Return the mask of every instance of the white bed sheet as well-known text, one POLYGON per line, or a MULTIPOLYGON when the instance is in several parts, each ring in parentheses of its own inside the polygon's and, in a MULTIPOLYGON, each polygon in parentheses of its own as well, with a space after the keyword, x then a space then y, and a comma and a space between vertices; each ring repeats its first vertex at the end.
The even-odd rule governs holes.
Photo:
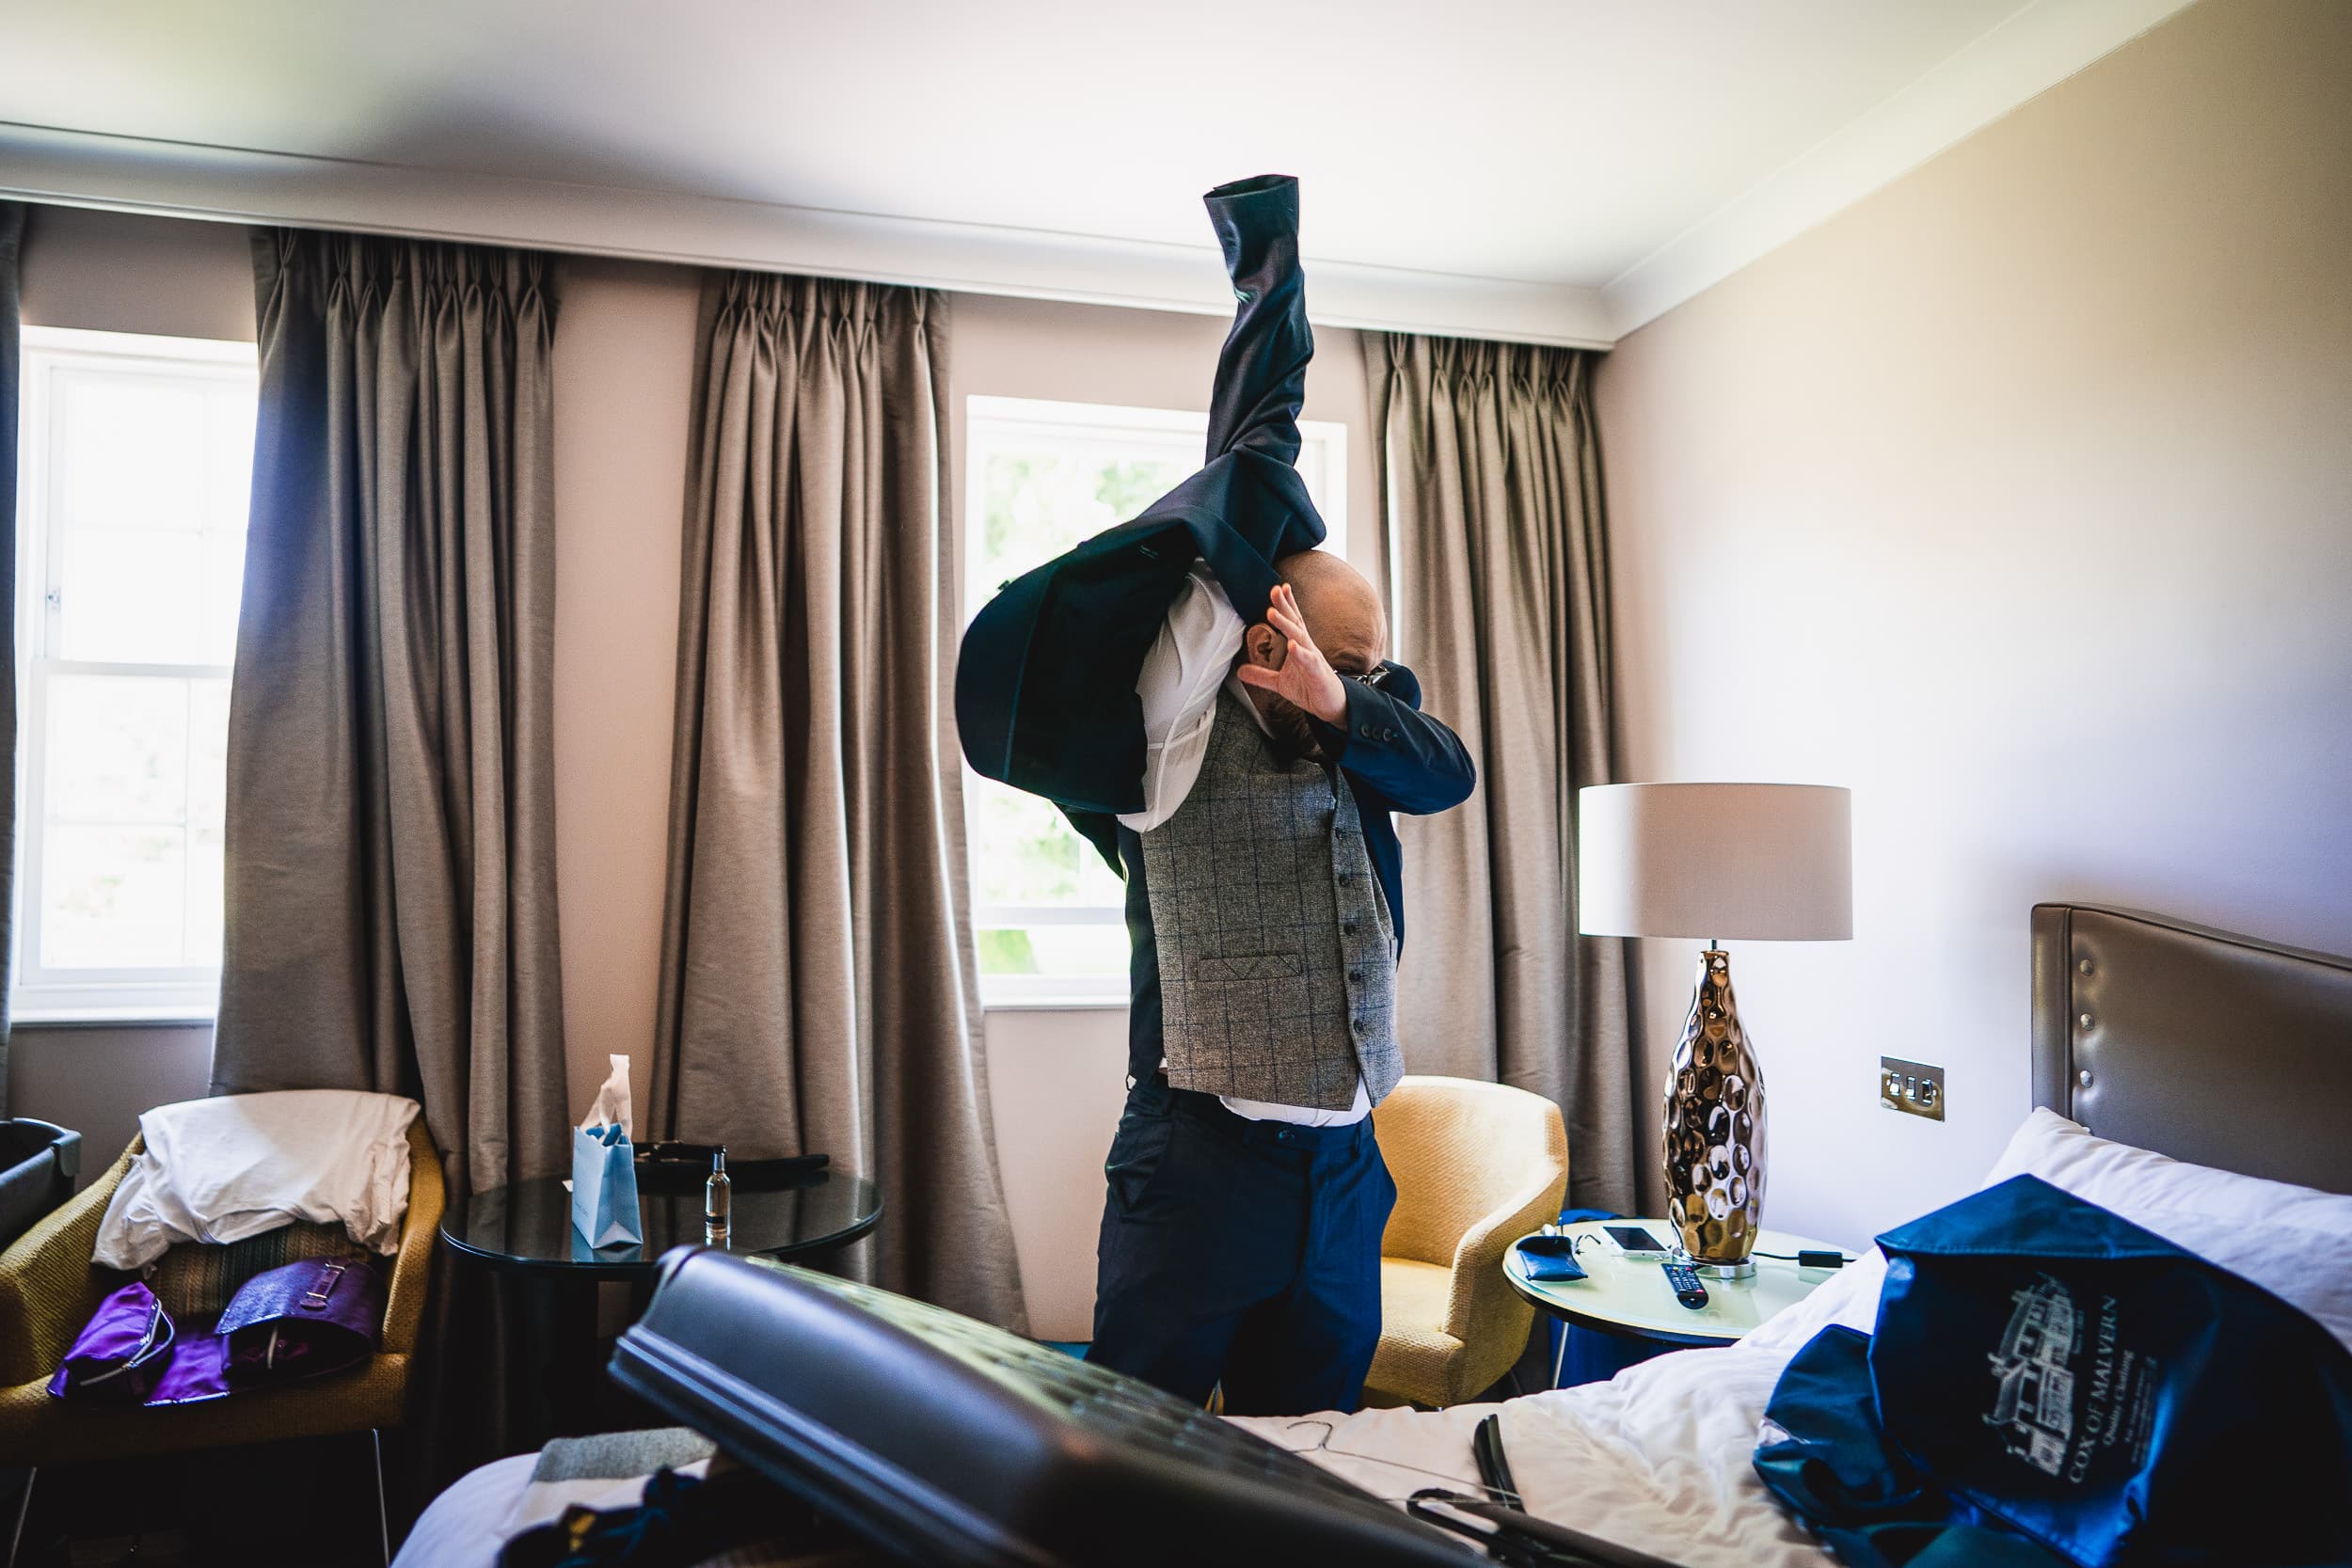
POLYGON ((1378 1496, 1400 1502, 1419 1488, 1454 1482, 1474 1492, 1479 1479, 1470 1449, 1472 1432, 1486 1415, 1501 1412, 1505 1453, 1529 1512, 1694 1568, 1823 1568, 1835 1560, 1779 1509, 1751 1468, 1759 1418, 1781 1371, 1798 1345, 1679 1351, 1629 1368, 1610 1381, 1529 1396, 1499 1404, 1456 1406, 1434 1414, 1385 1409, 1346 1416, 1238 1418, 1238 1423, 1286 1449, 1302 1452, 1378 1496))
MULTIPOLYGON (((473 1469, 432 1501, 404 1543, 392 1568, 493 1568, 503 1542, 526 1529, 557 1518, 575 1502, 602 1511, 633 1505, 642 1498, 645 1478, 584 1480, 557 1482, 533 1482, 532 1477, 539 1457, 535 1452, 508 1457, 473 1469)), ((678 1467, 681 1474, 699 1476, 708 1468, 707 1459, 678 1467)))

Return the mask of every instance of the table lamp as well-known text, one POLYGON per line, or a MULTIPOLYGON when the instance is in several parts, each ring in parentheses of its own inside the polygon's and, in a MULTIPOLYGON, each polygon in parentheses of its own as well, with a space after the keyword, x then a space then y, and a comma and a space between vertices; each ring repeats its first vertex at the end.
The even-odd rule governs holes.
POLYGON ((1579 928, 1588 935, 1705 938, 1693 995, 1664 1089, 1662 1157, 1668 1205, 1683 1248, 1702 1271, 1729 1278, 1751 1274, 1766 1181, 1766 1104, 1756 1054, 1737 1007, 1722 938, 1785 941, 1847 940, 1851 937, 1851 791, 1839 786, 1756 784, 1640 784, 1590 786, 1580 790, 1579 928))

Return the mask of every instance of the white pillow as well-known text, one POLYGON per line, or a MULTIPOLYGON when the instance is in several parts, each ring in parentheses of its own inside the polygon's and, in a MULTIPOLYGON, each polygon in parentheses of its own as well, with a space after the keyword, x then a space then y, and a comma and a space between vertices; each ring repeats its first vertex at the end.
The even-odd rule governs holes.
POLYGON ((2107 1210, 2269 1291, 2315 1319, 2352 1348, 2352 1197, 2206 1167, 2102 1138, 2045 1107, 2031 1112, 1988 1176, 1986 1186, 2027 1173, 2107 1210))
MULTIPOLYGON (((2037 1108, 2026 1118, 1982 1184, 1985 1188, 2026 1173, 2106 1210, 2269 1291, 2309 1315, 2352 1349, 2352 1197, 2205 1167, 2095 1136, 2083 1127, 2045 1108, 2037 1108)), ((1874 1246, 1804 1300, 1785 1309, 1740 1341, 1740 1347, 1790 1354, 1832 1322, 1871 1333, 1885 1275, 1884 1256, 1874 1246)))

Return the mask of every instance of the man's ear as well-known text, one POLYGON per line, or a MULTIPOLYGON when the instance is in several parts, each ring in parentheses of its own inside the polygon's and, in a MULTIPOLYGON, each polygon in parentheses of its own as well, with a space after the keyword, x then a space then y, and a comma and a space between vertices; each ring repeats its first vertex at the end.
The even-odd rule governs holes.
POLYGON ((1261 621, 1247 628, 1244 637, 1244 654, 1248 662, 1272 670, 1280 670, 1286 660, 1287 640, 1266 622, 1261 621))

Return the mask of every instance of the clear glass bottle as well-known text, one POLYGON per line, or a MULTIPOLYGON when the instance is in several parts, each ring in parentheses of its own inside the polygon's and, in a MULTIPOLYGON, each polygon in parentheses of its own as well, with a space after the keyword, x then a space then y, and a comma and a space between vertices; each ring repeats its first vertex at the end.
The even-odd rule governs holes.
POLYGON ((705 1216, 706 1241, 716 1242, 725 1238, 731 1226, 731 1180, 726 1173, 724 1146, 714 1148, 712 1172, 706 1185, 705 1216))

